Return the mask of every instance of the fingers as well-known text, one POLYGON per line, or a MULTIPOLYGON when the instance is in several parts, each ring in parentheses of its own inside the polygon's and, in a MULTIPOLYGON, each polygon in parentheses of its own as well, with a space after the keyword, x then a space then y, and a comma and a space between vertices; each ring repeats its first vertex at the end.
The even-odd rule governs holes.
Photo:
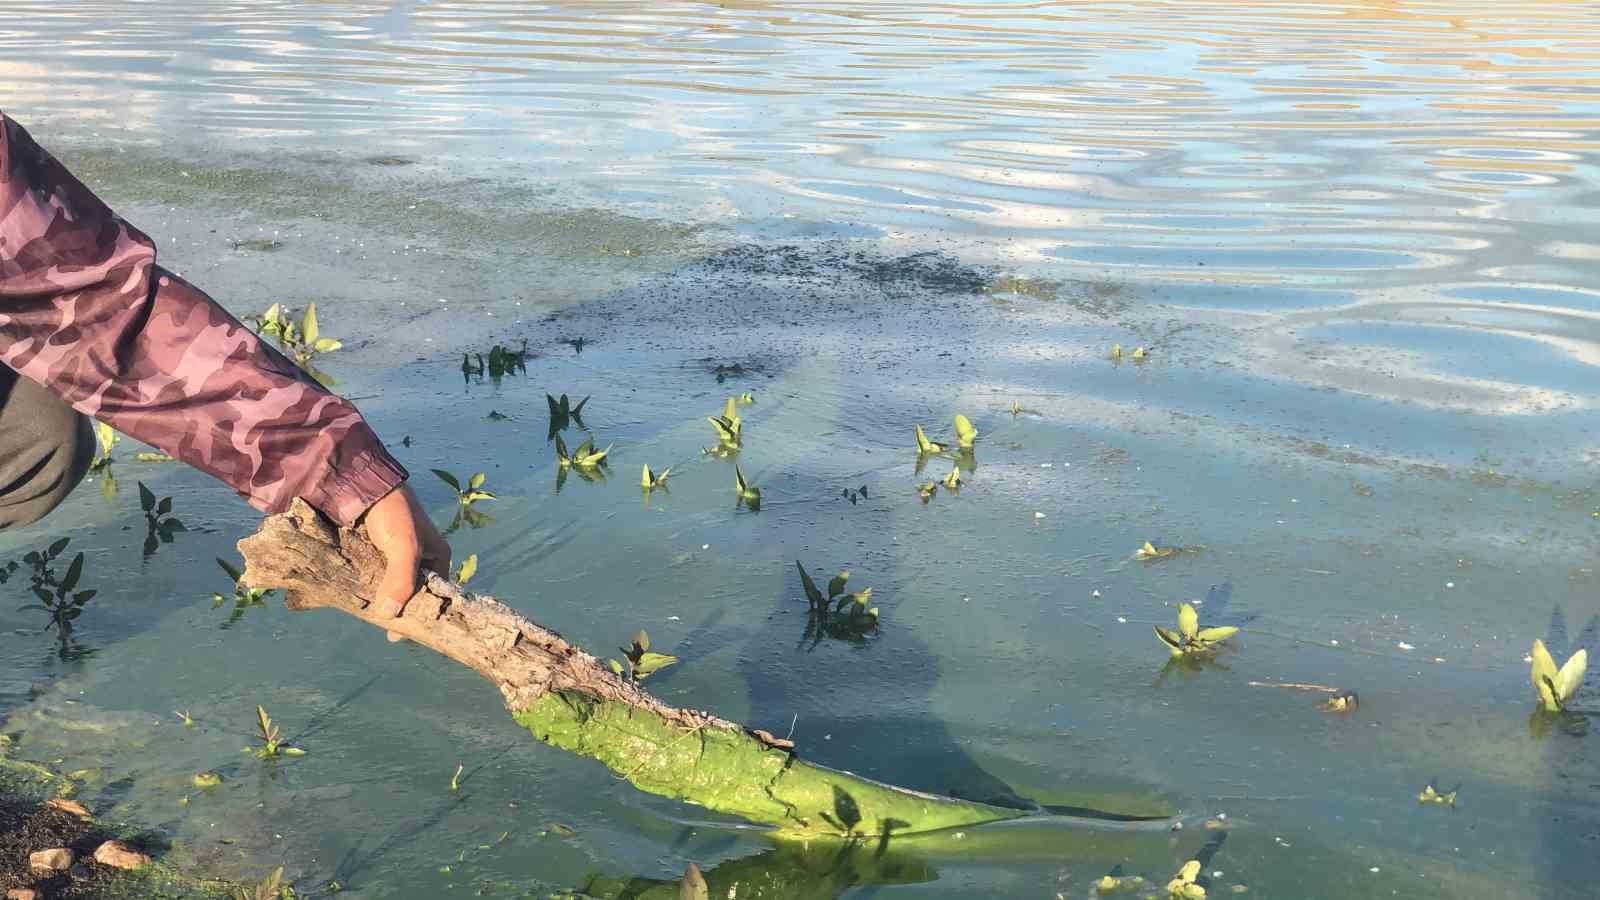
POLYGON ((393 616, 399 616, 418 588, 418 574, 421 552, 416 523, 404 488, 389 493, 369 509, 365 518, 368 537, 385 558, 385 572, 378 586, 376 600, 382 610, 393 616))
POLYGON ((452 550, 421 507, 420 502, 412 491, 406 486, 406 495, 410 506, 419 544, 421 564, 431 570, 448 578, 451 572, 452 550))

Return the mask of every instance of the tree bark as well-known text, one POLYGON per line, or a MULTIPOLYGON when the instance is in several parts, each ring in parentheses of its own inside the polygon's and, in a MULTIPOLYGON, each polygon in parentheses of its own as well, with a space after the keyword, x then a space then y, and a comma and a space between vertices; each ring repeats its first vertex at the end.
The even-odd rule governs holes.
POLYGON ((545 743, 598 760, 640 789, 776 827, 779 834, 801 837, 911 834, 1020 817, 1023 811, 911 791, 802 761, 785 742, 704 712, 670 706, 610 670, 596 658, 488 596, 475 594, 432 572, 400 617, 391 617, 371 603, 385 562, 362 531, 334 527, 304 501, 297 500, 288 512, 268 517, 257 532, 237 544, 247 562, 243 582, 255 588, 284 588, 290 610, 332 608, 409 639, 473 669, 497 687, 514 718, 545 743))

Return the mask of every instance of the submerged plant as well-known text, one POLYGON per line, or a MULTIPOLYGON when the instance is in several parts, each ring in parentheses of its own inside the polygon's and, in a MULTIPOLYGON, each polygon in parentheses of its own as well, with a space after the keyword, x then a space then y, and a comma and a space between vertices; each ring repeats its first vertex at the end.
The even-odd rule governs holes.
POLYGON ((1167 885, 1168 896, 1182 900, 1199 900, 1206 897, 1206 889, 1195 882, 1201 870, 1201 864, 1198 860, 1192 859, 1184 863, 1180 870, 1167 885))
POLYGON ((629 647, 619 648, 627 662, 626 668, 615 659, 608 660, 608 666, 613 673, 635 682, 643 681, 655 672, 679 662, 677 657, 650 651, 650 640, 647 632, 641 629, 633 637, 629 647))
POLYGON ((82 552, 76 553, 63 576, 57 577, 52 564, 64 551, 70 539, 64 537, 54 542, 42 552, 34 551, 24 555, 24 562, 32 568, 30 589, 40 602, 22 606, 19 611, 37 610, 46 612, 50 617, 44 630, 55 628, 63 638, 71 631, 87 602, 97 594, 96 590, 75 591, 81 578, 85 556, 82 552))
POLYGON ((641 487, 644 491, 649 492, 654 490, 667 488, 667 480, 671 471, 670 467, 657 473, 652 471, 648 465, 644 465, 642 470, 641 487))
POLYGON ((497 499, 493 493, 482 488, 486 480, 486 472, 476 472, 468 478, 465 486, 450 472, 440 469, 431 469, 432 473, 456 492, 459 505, 466 508, 479 501, 497 499))
POLYGON ((606 458, 610 451, 610 446, 601 451, 595 451, 592 437, 586 439, 576 450, 569 453, 564 441, 557 435, 555 439, 558 462, 561 468, 595 469, 606 465, 606 458))
POLYGON ((828 582, 826 595, 820 590, 798 560, 796 565, 808 603, 809 613, 805 640, 811 640, 814 647, 824 636, 860 642, 867 633, 878 629, 879 609, 869 605, 873 593, 871 587, 847 594, 846 587, 850 576, 848 571, 841 571, 828 582))
POLYGON ((737 464, 735 465, 737 502, 746 506, 753 511, 759 511, 761 500, 761 492, 759 488, 748 483, 737 464))
POLYGON ((147 534, 143 547, 143 554, 147 558, 156 552, 161 543, 171 544, 175 533, 186 532, 187 528, 182 521, 170 515, 172 508, 172 500, 170 496, 157 499, 156 495, 141 482, 137 482, 141 507, 146 518, 147 526, 147 534))
POLYGON ((1158 637, 1168 648, 1174 658, 1192 654, 1207 654, 1213 652, 1219 643, 1237 633, 1239 629, 1234 626, 1200 627, 1196 608, 1190 602, 1182 602, 1179 607, 1177 632, 1158 626, 1153 626, 1158 637))
POLYGON ((296 896, 294 889, 283 881, 284 868, 280 866, 252 889, 241 887, 235 888, 233 896, 234 900, 293 900, 296 896))
POLYGON ((303 756, 307 752, 299 747, 290 746, 281 735, 280 731, 263 707, 258 705, 256 709, 258 730, 257 735, 262 745, 256 749, 245 748, 243 752, 252 752, 260 759, 275 758, 281 756, 303 756))
MULTIPOLYGON (((229 627, 241 618, 247 609, 257 607, 264 607, 266 598, 274 593, 274 589, 261 589, 249 587, 242 584, 243 574, 236 566, 221 558, 216 558, 216 562, 229 577, 233 585, 232 598, 234 602, 234 607, 229 618, 222 627, 229 627)), ((212 593, 213 609, 221 608, 230 598, 220 593, 212 593)))
POLYGON ((1553 659, 1542 640, 1536 639, 1532 645, 1531 679, 1536 690, 1542 709, 1547 712, 1563 712, 1580 687, 1586 674, 1587 662, 1587 649, 1580 649, 1571 655, 1558 670, 1553 659))

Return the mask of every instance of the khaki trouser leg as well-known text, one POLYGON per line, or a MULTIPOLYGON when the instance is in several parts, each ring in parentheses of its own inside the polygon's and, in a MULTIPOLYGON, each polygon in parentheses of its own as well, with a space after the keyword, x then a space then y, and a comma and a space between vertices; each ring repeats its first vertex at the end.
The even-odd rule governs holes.
POLYGON ((90 418, 81 415, 49 391, 0 364, 0 530, 27 525, 38 520, 59 505, 84 476, 94 456, 96 442, 90 418))

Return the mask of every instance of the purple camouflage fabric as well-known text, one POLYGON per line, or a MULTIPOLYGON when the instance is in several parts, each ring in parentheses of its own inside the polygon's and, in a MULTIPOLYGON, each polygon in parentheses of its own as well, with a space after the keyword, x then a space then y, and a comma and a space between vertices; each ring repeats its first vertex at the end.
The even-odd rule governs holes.
POLYGON ((298 495, 335 520, 348 525, 408 476, 352 405, 322 387, 199 290, 156 265, 153 241, 114 213, 14 122, 0 112, 0 362, 60 395, 75 408, 222 480, 264 512, 282 511, 298 495))

